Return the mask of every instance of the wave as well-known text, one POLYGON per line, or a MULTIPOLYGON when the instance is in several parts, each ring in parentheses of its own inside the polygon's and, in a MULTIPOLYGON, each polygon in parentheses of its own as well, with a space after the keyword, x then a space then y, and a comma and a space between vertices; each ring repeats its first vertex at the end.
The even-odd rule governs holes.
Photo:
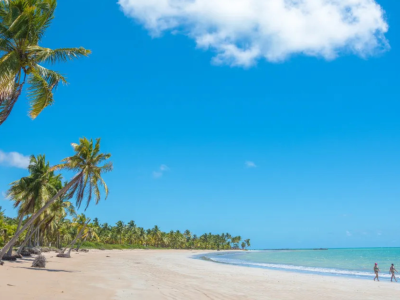
MULTIPOLYGON (((312 273, 316 274, 333 275, 341 276, 362 277, 373 277, 376 275, 372 272, 349 270, 335 269, 331 268, 311 267, 300 266, 280 264, 262 263, 256 263, 245 261, 238 260, 219 257, 204 257, 203 255, 203 259, 219 263, 238 265, 261 268, 274 269, 292 271, 312 273)), ((384 274, 380 273, 379 276, 383 278, 391 278, 391 274, 384 274)))

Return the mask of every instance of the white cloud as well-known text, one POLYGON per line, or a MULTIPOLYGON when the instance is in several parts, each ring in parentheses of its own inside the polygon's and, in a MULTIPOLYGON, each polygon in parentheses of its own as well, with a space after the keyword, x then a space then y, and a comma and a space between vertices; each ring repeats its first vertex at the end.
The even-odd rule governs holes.
POLYGON ((0 165, 2 165, 20 168, 26 169, 29 165, 30 158, 29 156, 25 156, 19 153, 15 152, 11 152, 7 153, 0 150, 0 165))
POLYGON ((350 231, 346 231, 346 235, 348 236, 352 236, 352 233, 350 231))
POLYGON ((257 167, 255 163, 251 161, 246 161, 245 164, 246 168, 256 168, 257 167))
POLYGON ((161 172, 154 171, 153 174, 153 178, 157 179, 162 177, 163 175, 163 173, 161 172))
POLYGON ((163 164, 159 167, 159 171, 153 171, 153 178, 157 179, 162 177, 164 172, 168 171, 169 169, 169 167, 167 165, 163 164))
POLYGON ((169 169, 169 167, 163 164, 160 166, 160 170, 163 171, 168 171, 169 169))
POLYGON ((353 53, 364 57, 390 48, 384 36, 388 29, 383 10, 374 0, 118 0, 119 4, 126 15, 133 18, 145 26, 153 36, 157 36, 166 31, 184 34, 195 40, 198 47, 215 51, 214 63, 248 67, 256 63, 258 59, 264 58, 268 61, 275 62, 282 61, 293 55, 299 54, 320 57, 330 60, 345 52, 353 53))

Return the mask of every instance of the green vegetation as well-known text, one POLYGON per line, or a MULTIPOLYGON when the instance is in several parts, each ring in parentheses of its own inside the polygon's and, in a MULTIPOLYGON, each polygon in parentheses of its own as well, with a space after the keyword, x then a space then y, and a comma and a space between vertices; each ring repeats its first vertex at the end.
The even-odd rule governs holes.
MULTIPOLYGON (((61 217, 61 219, 56 218, 54 222, 44 223, 38 229, 39 234, 29 242, 29 246, 53 246, 60 248, 77 245, 77 248, 96 249, 102 249, 106 250, 113 249, 198 249, 218 249, 222 250, 239 249, 239 244, 243 250, 250 245, 250 239, 244 240, 239 236, 233 237, 229 234, 214 235, 210 233, 199 236, 193 234, 188 230, 182 232, 178 231, 162 232, 157 225, 150 229, 145 229, 141 227, 137 227, 134 221, 131 221, 126 224, 119 220, 113 227, 106 223, 101 224, 96 217, 92 222, 83 214, 76 215, 73 208, 69 204, 62 207, 58 206, 57 210, 61 217), (72 242, 81 230, 82 232, 81 236, 77 241, 72 242), (65 218, 69 216, 72 218, 65 218)), ((16 228, 18 221, 17 219, 7 218, 7 223, 16 228)), ((4 240, 0 239, 0 244, 4 244, 4 240)), ((22 236, 20 242, 25 238, 22 236)))
POLYGON ((47 29, 54 18, 54 14, 57 4, 57 0, 0 0, 0 115, 0 125, 8 118, 26 83, 29 85, 27 95, 30 102, 30 115, 33 119, 37 117, 45 107, 53 104, 53 92, 60 83, 67 83, 66 78, 58 72, 45 68, 42 64, 53 64, 57 62, 64 62, 84 56, 88 56, 91 52, 83 48, 62 48, 53 50, 39 45, 47 29))
POLYGON ((6 254, 11 255, 13 246, 19 246, 18 254, 22 251, 24 246, 40 246, 66 248, 80 247, 104 249, 161 248, 186 249, 219 249, 223 250, 245 248, 250 246, 250 240, 244 240, 239 236, 233 236, 229 233, 196 235, 187 230, 183 232, 177 231, 164 232, 157 226, 151 229, 146 229, 136 226, 135 222, 131 221, 126 224, 119 220, 114 226, 105 223, 101 224, 97 218, 92 221, 83 214, 77 214, 74 205, 69 199, 76 198, 75 206, 79 209, 84 202, 86 209, 93 199, 97 205, 101 198, 100 188, 104 188, 106 198, 108 194, 108 188, 101 175, 112 170, 112 163, 105 163, 112 155, 100 153, 100 139, 94 141, 83 138, 76 144, 72 144, 75 154, 63 160, 61 164, 51 167, 44 155, 31 156, 29 168, 29 175, 11 183, 7 195, 8 199, 14 203, 14 207, 18 209, 18 216, 14 218, 8 218, 0 208, 0 244, 3 248, 0 252, 0 259, 6 254), (64 182, 61 174, 54 174, 59 170, 73 171, 76 175, 68 182, 64 182))
MULTIPOLYGON (((101 199, 100 186, 104 189, 107 198, 108 188, 101 175, 112 170, 112 163, 105 163, 112 155, 100 153, 100 138, 94 142, 83 137, 78 144, 72 144, 75 154, 63 160, 61 164, 51 167, 45 160, 45 156, 31 157, 29 168, 30 175, 12 183, 7 195, 10 200, 14 202, 14 207, 18 208, 17 228, 13 236, 8 240, 9 234, 4 232, 4 228, 0 228, 4 235, 4 246, 0 253, 1 260, 6 252, 18 242, 27 243, 35 236, 38 245, 46 239, 50 241, 48 234, 55 232, 58 239, 58 245, 60 245, 60 232, 64 226, 71 225, 66 222, 66 216, 74 214, 73 204, 67 200, 76 198, 76 204, 79 208, 85 199, 87 208, 94 197, 97 204, 101 199), (54 170, 67 170, 76 173, 70 182, 63 184, 61 175, 55 175, 54 170), (24 241, 20 240, 25 236, 24 241)), ((79 223, 82 218, 78 218, 74 224, 78 231, 70 249, 83 232, 88 230, 87 223, 91 220, 79 223)), ((2 219, 5 219, 2 213, 2 219)))

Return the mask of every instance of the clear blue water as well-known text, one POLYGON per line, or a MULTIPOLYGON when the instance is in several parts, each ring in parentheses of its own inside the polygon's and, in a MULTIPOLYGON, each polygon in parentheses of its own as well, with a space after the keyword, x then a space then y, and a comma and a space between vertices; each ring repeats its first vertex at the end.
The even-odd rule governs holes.
POLYGON ((389 269, 393 262, 400 272, 400 248, 357 248, 355 249, 339 249, 317 250, 273 250, 257 251, 235 252, 220 252, 203 255, 201 258, 216 262, 262 268, 286 270, 291 271, 314 273, 328 275, 349 276, 363 278, 374 278, 373 268, 376 261, 381 271, 380 276, 383 278, 390 278, 389 269))

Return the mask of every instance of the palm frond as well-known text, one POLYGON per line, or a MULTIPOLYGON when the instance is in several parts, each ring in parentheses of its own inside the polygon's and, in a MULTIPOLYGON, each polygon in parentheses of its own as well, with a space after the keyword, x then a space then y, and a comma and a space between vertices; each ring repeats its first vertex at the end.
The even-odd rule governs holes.
POLYGON ((53 89, 55 89, 58 85, 60 82, 64 84, 66 84, 68 83, 65 77, 59 73, 55 71, 53 71, 39 65, 37 65, 34 67, 37 72, 48 82, 49 86, 54 86, 53 89))
POLYGON ((30 115, 32 119, 36 118, 40 114, 44 108, 53 104, 53 95, 52 91, 54 87, 49 85, 48 83, 38 72, 34 71, 29 74, 29 79, 28 81, 30 85, 28 89, 28 97, 30 100, 30 115))
POLYGON ((14 51, 14 48, 12 44, 9 39, 8 39, 4 37, 0 36, 0 51, 7 52, 7 53, 10 52, 14 51))
POLYGON ((53 64, 57 62, 65 62, 85 56, 87 56, 92 52, 89 50, 87 50, 81 47, 79 48, 63 48, 52 50, 54 49, 39 47, 41 46, 30 46, 26 48, 29 52, 29 56, 38 63, 48 63, 53 64))
POLYGON ((38 4, 37 3, 37 8, 41 10, 42 14, 41 16, 37 18, 36 27, 37 34, 39 41, 43 37, 45 32, 48 28, 50 26, 51 22, 54 18, 54 12, 56 8, 57 4, 56 0, 47 0, 43 2, 38 4))
POLYGON ((11 51, 0 58, 0 78, 4 76, 8 76, 10 74, 17 74, 21 67, 19 62, 17 53, 15 51, 11 51))
POLYGON ((15 92, 17 84, 15 83, 16 73, 5 73, 0 76, 0 104, 8 99, 12 98, 12 96, 15 92))

